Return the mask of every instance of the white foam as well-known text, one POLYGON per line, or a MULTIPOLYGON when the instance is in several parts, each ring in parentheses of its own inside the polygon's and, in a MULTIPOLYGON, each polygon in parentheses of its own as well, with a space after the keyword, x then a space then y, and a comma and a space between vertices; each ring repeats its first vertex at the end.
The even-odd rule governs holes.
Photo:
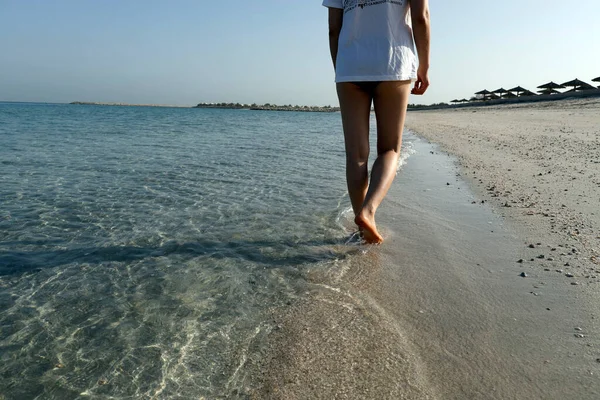
POLYGON ((399 159, 397 169, 397 173, 401 170, 403 166, 407 164, 407 160, 411 155, 416 154, 416 150, 415 150, 412 142, 410 141, 405 141, 405 142, 401 150, 400 158, 399 159))
MULTIPOLYGON (((347 233, 350 233, 356 230, 354 222, 354 213, 351 205, 341 209, 336 218, 336 224, 347 233)), ((345 201, 348 201, 347 196, 344 195, 345 201)), ((338 209, 343 205, 339 204, 338 209)))

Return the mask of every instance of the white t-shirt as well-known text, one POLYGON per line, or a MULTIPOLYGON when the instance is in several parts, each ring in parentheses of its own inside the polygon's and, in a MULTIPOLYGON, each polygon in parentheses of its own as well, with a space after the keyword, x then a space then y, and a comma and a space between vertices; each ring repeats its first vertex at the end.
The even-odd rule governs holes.
POLYGON ((323 6, 344 9, 343 23, 340 35, 336 65, 336 82, 377 81, 416 80, 416 58, 410 16, 409 0, 323 0, 323 6))

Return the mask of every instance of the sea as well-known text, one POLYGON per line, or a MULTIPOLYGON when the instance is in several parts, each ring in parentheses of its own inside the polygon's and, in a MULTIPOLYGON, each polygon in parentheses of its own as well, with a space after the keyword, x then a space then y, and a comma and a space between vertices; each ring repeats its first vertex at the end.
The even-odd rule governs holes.
MULTIPOLYGON (((306 296, 306 271, 325 270, 376 250, 359 242, 345 185, 344 145, 339 113, 315 113, 209 109, 20 103, 0 103, 0 399, 153 398, 233 398, 249 385, 246 365, 265 356, 266 338, 275 327, 270 318, 274 311, 290 307, 306 296)), ((406 131, 399 171, 415 152, 416 136, 406 131)))

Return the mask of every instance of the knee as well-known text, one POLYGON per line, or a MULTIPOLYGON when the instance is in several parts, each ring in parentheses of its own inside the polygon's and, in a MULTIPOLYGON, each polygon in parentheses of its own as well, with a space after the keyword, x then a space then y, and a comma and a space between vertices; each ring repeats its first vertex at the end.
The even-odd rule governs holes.
POLYGON ((366 170, 368 167, 368 160, 364 159, 366 160, 347 160, 346 165, 347 172, 348 171, 353 171, 357 172, 359 171, 366 170))
POLYGON ((369 154, 368 153, 364 154, 356 153, 347 153, 346 156, 346 162, 348 166, 357 167, 361 168, 368 164, 368 158, 369 154))

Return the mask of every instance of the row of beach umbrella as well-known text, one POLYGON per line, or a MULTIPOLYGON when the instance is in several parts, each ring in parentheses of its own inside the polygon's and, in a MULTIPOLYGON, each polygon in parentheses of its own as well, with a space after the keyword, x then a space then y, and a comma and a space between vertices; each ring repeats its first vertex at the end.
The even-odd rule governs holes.
MULTIPOLYGON (((483 90, 475 93, 475 95, 481 97, 473 97, 469 100, 465 99, 455 99, 450 102, 453 103, 461 103, 480 100, 491 100, 505 98, 513 98, 525 96, 535 96, 535 93, 520 86, 518 86, 511 89, 500 88, 493 91, 483 90)), ((596 87, 578 79, 575 79, 561 84, 551 82, 538 86, 538 92, 541 95, 547 95, 561 93, 557 89, 573 88, 566 92, 576 92, 585 90, 596 89, 596 87)), ((600 82, 600 76, 592 80, 594 82, 600 82)))

